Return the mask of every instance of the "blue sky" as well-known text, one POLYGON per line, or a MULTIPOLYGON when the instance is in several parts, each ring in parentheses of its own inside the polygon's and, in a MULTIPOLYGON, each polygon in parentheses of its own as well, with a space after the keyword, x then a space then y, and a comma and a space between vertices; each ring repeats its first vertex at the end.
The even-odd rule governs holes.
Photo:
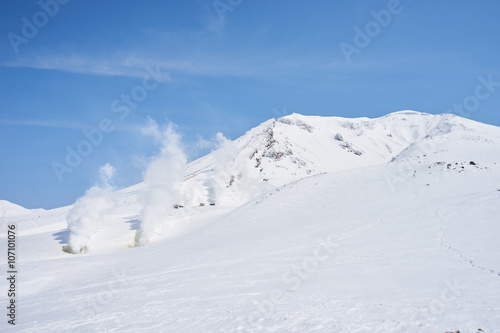
POLYGON ((97 169, 108 162, 116 167, 115 186, 122 188, 141 181, 145 163, 156 150, 153 140, 142 135, 140 129, 151 118, 161 123, 172 121, 179 126, 190 160, 209 152, 196 144, 200 137, 210 139, 219 131, 233 140, 265 120, 293 112, 311 115, 355 117, 377 117, 395 111, 409 109, 436 114, 453 111, 454 104, 468 105, 459 115, 500 126, 500 76, 500 1, 426 1, 422 0, 358 1, 213 0, 149 1, 41 0, 42 7, 37 1, 1 1, 0 10, 0 198, 31 208, 52 208, 70 204, 97 180, 97 169), (71 167, 66 163, 67 148, 89 153, 71 167), (94 144, 85 147, 83 130, 94 134, 94 144), (62 175, 54 171, 54 162, 67 167, 62 175), (157 73, 155 79, 146 68, 157 73))

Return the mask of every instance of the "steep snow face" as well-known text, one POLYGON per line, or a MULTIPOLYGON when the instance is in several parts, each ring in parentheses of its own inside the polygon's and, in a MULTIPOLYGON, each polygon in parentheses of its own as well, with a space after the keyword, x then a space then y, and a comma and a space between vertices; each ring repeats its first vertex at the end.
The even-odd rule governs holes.
POLYGON ((190 164, 184 187, 187 199, 186 205, 195 205, 199 202, 206 202, 210 196, 210 183, 216 181, 219 188, 226 189, 213 202, 239 204, 274 187, 283 185, 295 180, 317 174, 382 164, 392 161, 407 165, 409 160, 422 159, 429 164, 441 162, 446 151, 463 150, 463 160, 457 161, 448 159, 448 163, 463 162, 468 159, 478 159, 485 162, 489 159, 480 153, 482 147, 500 142, 500 128, 482 124, 449 114, 434 115, 411 111, 399 111, 377 119, 361 118, 351 119, 336 117, 305 116, 294 114, 275 120, 271 119, 254 128, 235 141, 232 151, 221 154, 220 150, 190 164), (221 170, 225 171, 221 177, 214 176, 214 170, 221 170), (216 157, 224 154, 224 160, 216 157))

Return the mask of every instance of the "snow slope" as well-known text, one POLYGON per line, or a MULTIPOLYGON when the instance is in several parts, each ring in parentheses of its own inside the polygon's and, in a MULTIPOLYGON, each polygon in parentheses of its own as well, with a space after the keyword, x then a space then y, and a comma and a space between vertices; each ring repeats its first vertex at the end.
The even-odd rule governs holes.
POLYGON ((4 217, 11 216, 26 214, 29 210, 19 205, 10 202, 5 200, 0 200, 0 218, 4 217))
MULTIPOLYGON (((450 115, 430 115, 413 112, 399 112, 377 119, 354 119, 311 117, 295 115, 265 122, 236 141, 236 156, 225 159, 228 176, 235 176, 225 196, 214 206, 198 206, 198 201, 207 200, 206 185, 216 171, 214 153, 191 163, 185 178, 186 207, 176 211, 156 241, 143 247, 131 248, 140 210, 135 195, 144 188, 141 184, 119 191, 119 204, 101 225, 86 255, 73 255, 60 251, 68 238, 65 219, 69 207, 0 219, 2 228, 9 224, 18 225, 19 273, 19 315, 17 329, 24 332, 439 332, 451 331, 470 332, 500 332, 500 154, 500 129, 450 115), (251 192, 241 194, 239 184, 255 181, 254 193, 268 191, 251 198, 251 192)), ((8 300, 3 292, 0 297, 3 304, 8 300)))
POLYGON ((17 216, 27 214, 34 214, 41 213, 45 211, 44 209, 27 209, 21 206, 5 200, 0 200, 0 218, 15 216, 17 216))

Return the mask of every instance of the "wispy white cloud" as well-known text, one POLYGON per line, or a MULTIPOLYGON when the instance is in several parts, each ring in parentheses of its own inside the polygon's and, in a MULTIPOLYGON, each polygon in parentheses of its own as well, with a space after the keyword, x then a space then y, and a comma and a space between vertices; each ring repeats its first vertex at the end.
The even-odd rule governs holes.
MULTIPOLYGON (((84 130, 82 129, 90 130, 95 128, 95 124, 87 124, 79 122, 51 119, 53 120, 26 119, 0 119, 0 125, 24 126, 27 127, 42 127, 62 129, 75 130, 84 130)), ((143 128, 138 128, 138 126, 133 124, 117 123, 115 125, 115 132, 126 132, 137 133, 138 129, 140 132, 143 128)))
POLYGON ((19 67, 40 69, 49 70, 56 70, 73 73, 110 76, 115 76, 142 77, 145 75, 145 66, 141 68, 128 63, 128 59, 124 59, 119 61, 103 60, 85 56, 70 55, 66 56, 56 55, 50 55, 46 56, 40 56, 30 59, 21 59, 4 64, 5 67, 19 67))
POLYGON ((46 127, 56 128, 63 129, 83 129, 89 127, 86 125, 81 123, 59 120, 48 120, 26 119, 17 120, 5 119, 0 119, 0 124, 11 125, 23 126, 46 127))
POLYGON ((160 56, 155 57, 138 55, 112 56, 105 60, 85 55, 54 55, 38 56, 31 58, 20 59, 3 64, 4 67, 19 67, 61 71, 73 73, 110 76, 144 77, 147 65, 154 68, 158 65, 162 72, 183 75, 218 76, 259 77, 288 74, 302 71, 327 70, 343 70, 346 66, 341 62, 324 61, 318 57, 310 57, 306 55, 292 55, 278 50, 262 52, 257 50, 252 51, 248 50, 237 54, 230 52, 220 54, 212 52, 195 53, 184 56, 180 55, 173 59, 166 59, 160 56))
POLYGON ((159 142, 160 140, 161 142, 161 135, 162 133, 156 121, 155 122, 152 118, 148 117, 148 122, 146 125, 139 127, 139 130, 142 135, 146 136, 150 136, 152 137, 159 142))

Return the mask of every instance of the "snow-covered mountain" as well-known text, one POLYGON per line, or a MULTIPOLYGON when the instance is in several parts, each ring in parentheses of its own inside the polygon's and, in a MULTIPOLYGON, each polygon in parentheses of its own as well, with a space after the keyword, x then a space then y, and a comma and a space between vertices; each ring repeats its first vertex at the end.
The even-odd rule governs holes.
POLYGON ((15 216, 32 213, 37 212, 41 212, 44 210, 42 209, 27 209, 21 206, 5 200, 0 200, 0 218, 6 217, 15 216))
POLYGON ((28 209, 25 208, 21 206, 10 202, 5 200, 0 200, 0 218, 3 217, 19 215, 24 214, 28 212, 28 209))
MULTIPOLYGON (((92 236, 87 255, 74 255, 63 252, 62 248, 68 241, 66 217, 71 207, 0 218, 2 228, 9 224, 18 225, 19 314, 17 328, 24 332, 339 332, 479 332, 500 333, 500 128, 449 115, 433 115, 404 110, 376 119, 302 116, 295 114, 275 120, 268 120, 222 148, 189 164, 182 187, 182 209, 173 209, 165 223, 157 230, 157 239, 143 247, 133 247, 141 206, 136 198, 146 187, 140 184, 118 191, 115 207, 105 216, 92 236)), ((0 298, 3 304, 8 301, 3 293, 0 298)))
POLYGON ((491 154, 491 149, 496 149, 500 141, 500 132, 498 128, 476 122, 450 114, 434 115, 411 111, 399 111, 377 119, 361 118, 351 119, 336 117, 305 116, 294 114, 281 118, 269 120, 254 128, 235 141, 232 147, 225 147, 190 164, 186 175, 184 205, 194 205, 210 201, 210 189, 206 187, 215 177, 227 191, 214 201, 227 204, 233 202, 240 204, 251 197, 302 178, 326 172, 332 172, 388 163, 399 163, 402 170, 412 161, 429 165, 440 162, 453 163, 468 163, 473 159, 483 162, 491 162, 497 157, 491 154))

